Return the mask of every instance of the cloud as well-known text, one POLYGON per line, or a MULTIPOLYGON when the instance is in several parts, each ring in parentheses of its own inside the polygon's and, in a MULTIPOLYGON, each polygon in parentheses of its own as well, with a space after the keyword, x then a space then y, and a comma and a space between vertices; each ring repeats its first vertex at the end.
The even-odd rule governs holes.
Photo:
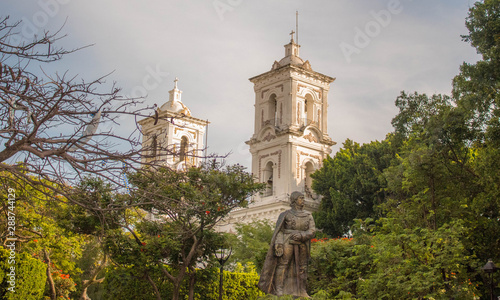
MULTIPOLYGON (((435 93, 448 93, 451 89, 451 81, 462 61, 476 61, 477 56, 472 48, 461 40, 460 34, 465 34, 464 20, 467 14, 468 1, 401 0, 402 12, 391 16, 391 21, 357 54, 353 54, 350 64, 345 58, 339 45, 343 42, 352 43, 357 28, 364 29, 367 23, 374 20, 373 14, 385 9, 390 1, 350 1, 344 0, 284 1, 231 1, 233 9, 225 11, 222 21, 211 1, 189 0, 185 1, 163 0, 137 1, 130 0, 88 1, 71 1, 61 6, 59 13, 51 19, 45 28, 56 29, 68 19, 63 31, 69 35, 62 43, 70 48, 90 44, 96 44, 68 57, 59 67, 88 78, 113 72, 109 77, 110 82, 116 81, 126 94, 141 84, 149 69, 160 65, 167 74, 155 89, 149 90, 145 104, 166 102, 175 77, 179 77, 179 87, 183 92, 183 101, 197 118, 210 120, 209 137, 210 152, 224 153, 233 152, 228 162, 250 165, 245 143, 253 133, 254 99, 253 85, 247 78, 269 71, 273 62, 284 57, 283 45, 289 42, 289 31, 295 28, 295 11, 299 9, 299 41, 301 45, 301 57, 310 61, 313 69, 338 79, 332 84, 329 96, 329 134, 338 143, 337 150, 347 137, 361 143, 383 138, 391 130, 390 121, 397 112, 393 103, 401 90, 435 93)), ((29 18, 42 9, 39 5, 27 5, 17 1, 2 1, 0 9, 14 18, 29 18)), ((135 126, 129 125, 115 129, 124 132, 135 126)))

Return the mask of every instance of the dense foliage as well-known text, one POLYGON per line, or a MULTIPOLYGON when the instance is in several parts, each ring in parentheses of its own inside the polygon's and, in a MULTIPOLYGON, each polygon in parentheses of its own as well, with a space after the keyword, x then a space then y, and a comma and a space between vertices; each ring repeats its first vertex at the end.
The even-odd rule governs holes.
POLYGON ((333 236, 353 236, 355 240, 343 245, 332 242, 315 250, 320 261, 330 251, 338 251, 338 262, 325 268, 315 263, 315 274, 328 274, 326 278, 318 277, 316 289, 327 288, 333 297, 349 296, 366 299, 400 299, 404 298, 427 299, 473 299, 478 295, 489 295, 489 280, 481 268, 491 257, 494 262, 500 262, 500 198, 499 192, 500 172, 498 165, 500 158, 500 77, 500 0, 484 0, 471 8, 466 24, 471 33, 463 38, 472 44, 484 58, 475 64, 464 63, 453 81, 453 92, 451 96, 402 92, 395 102, 400 112, 393 120, 394 131, 383 141, 360 146, 350 141, 345 142, 343 149, 334 157, 326 160, 323 168, 316 173, 313 188, 323 196, 322 211, 316 214, 318 226, 333 236), (332 278, 346 278, 342 283, 332 278))
MULTIPOLYGON (((16 238, 14 242, 17 259, 28 256, 45 265, 44 270, 44 279, 42 292, 51 299, 58 297, 68 298, 75 289, 74 277, 79 275, 82 271, 77 267, 77 262, 82 252, 82 247, 85 243, 85 237, 68 230, 62 225, 60 217, 68 210, 67 200, 59 195, 52 194, 50 189, 43 187, 52 183, 40 181, 40 185, 36 185, 37 180, 33 178, 31 184, 27 184, 17 178, 3 174, 0 180, 0 195, 2 202, 0 209, 0 235, 4 241, 4 250, 12 243, 8 238, 16 238), (8 192, 15 197, 9 197, 8 192), (9 203, 9 199, 16 199, 9 203)), ((21 293, 22 285, 15 289, 21 293)), ((33 262, 33 266, 39 265, 33 262)), ((30 260, 25 261, 31 264, 30 260)))
POLYGON ((34 300, 42 299, 44 293, 46 282, 46 265, 38 259, 32 257, 26 252, 17 255, 15 264, 9 264, 9 250, 0 247, 0 299, 13 300, 19 299, 34 300), (14 274, 15 278, 11 279, 11 274, 14 274), (15 284, 11 284, 12 280, 15 284))
POLYGON ((323 240, 313 243, 309 285, 313 292, 324 290, 329 294, 329 299, 474 299, 477 294, 477 285, 468 276, 467 268, 471 263, 471 259, 460 240, 464 227, 459 224, 452 224, 435 231, 424 229, 404 229, 398 224, 388 219, 383 219, 382 229, 387 233, 378 233, 373 237, 371 232, 359 232, 355 238, 341 238, 329 240, 323 240))
POLYGON ((216 163, 209 166, 190 168, 181 172, 162 167, 143 170, 139 173, 129 174, 131 186, 130 194, 119 194, 112 192, 109 186, 99 179, 88 179, 75 189, 72 197, 93 210, 83 210, 75 205, 73 213, 72 229, 97 235, 102 238, 103 251, 110 258, 112 265, 127 272, 132 278, 141 278, 144 284, 150 285, 148 289, 156 299, 162 299, 169 295, 174 299, 180 299, 181 288, 187 278, 189 283, 190 298, 194 297, 194 287, 196 276, 195 268, 199 265, 209 265, 213 253, 226 245, 224 235, 215 231, 215 227, 233 208, 245 206, 249 197, 261 188, 262 184, 254 183, 252 175, 244 171, 243 167, 238 165, 223 167, 216 163), (171 292, 164 290, 166 281, 172 286, 171 292), (111 209, 115 207, 131 207, 125 210, 111 209))
POLYGON ((229 267, 236 265, 238 263, 244 266, 250 265, 251 266, 255 266, 257 272, 259 273, 264 263, 265 259, 274 230, 274 227, 267 221, 254 221, 247 224, 243 223, 235 225, 236 234, 228 234, 227 239, 227 243, 231 245, 233 252, 228 262, 229 267))
MULTIPOLYGON (((481 269, 488 259, 500 264, 500 122, 500 0, 484 0, 473 5, 466 21, 469 35, 462 37, 482 54, 482 59, 475 64, 464 63, 454 80, 451 96, 402 92, 395 101, 399 112, 392 122, 394 129, 384 140, 360 145, 348 139, 336 156, 324 161, 323 167, 313 175, 315 191, 323 196, 320 210, 315 215, 317 226, 334 239, 313 239, 309 275, 309 288, 314 299, 475 299, 489 295, 489 279, 481 269)), ((33 177, 33 167, 39 166, 39 154, 28 157, 28 164, 3 165, 0 174, 0 236, 4 245, 0 248, 0 298, 5 299, 86 299, 88 293, 94 299, 216 299, 218 295, 218 274, 212 254, 219 248, 233 244, 232 272, 225 272, 225 299, 276 299, 257 290, 258 274, 273 231, 271 225, 260 222, 237 226, 237 235, 228 237, 215 231, 215 227, 232 209, 245 206, 250 195, 263 187, 238 165, 224 168, 215 164, 178 172, 167 168, 141 169, 129 174, 130 192, 120 193, 113 189, 111 178, 99 177, 87 178, 70 188, 47 180, 50 176, 33 177), (16 269, 16 295, 8 292, 11 267, 16 269), (10 263, 10 244, 15 237, 15 262, 10 263)), ((19 119, 24 127, 31 129, 40 119, 34 110, 31 122, 26 118, 29 111, 21 109, 27 95, 16 89, 27 77, 9 73, 14 69, 5 63, 0 78, 17 82, 5 95, 10 95, 2 110, 6 126, 5 137, 12 133, 13 121, 19 119), (10 96, 18 97, 18 109, 10 106, 10 96)), ((0 22, 0 31, 14 29, 3 18, 0 22)), ((82 161, 75 168, 84 174, 87 167, 82 161)), ((88 118, 88 110, 76 126, 82 126, 88 118)), ((495 278, 495 294, 499 294, 498 273, 495 278)), ((42 39, 33 46, 45 45, 42 39)), ((25 50, 17 49, 17 56, 25 50)))
POLYGON ((385 201, 386 193, 384 189, 387 183, 382 171, 390 166, 391 161, 395 156, 395 148, 392 136, 388 136, 386 140, 379 142, 378 141, 363 145, 347 140, 334 158, 329 157, 323 161, 323 167, 312 175, 314 180, 312 186, 315 191, 323 196, 320 208, 314 215, 316 220, 316 226, 323 229, 324 233, 337 237, 348 233, 355 219, 380 216, 375 207, 385 201))
MULTIPOLYGON (((131 268, 120 268, 114 267, 106 270, 106 279, 103 283, 102 292, 106 295, 106 299, 135 299, 140 300, 157 299, 149 283, 137 275, 131 268)), ((258 277, 257 273, 253 272, 246 273, 238 272, 230 272, 224 271, 224 288, 223 299, 227 300, 236 299, 255 299, 263 294, 257 287, 258 277)), ((194 286, 194 299, 205 300, 217 300, 219 296, 219 272, 218 268, 209 268, 204 270, 200 269, 196 269, 196 282, 194 286)), ((152 279, 157 282, 164 299, 171 299, 173 290, 173 286, 171 283, 162 281, 162 276, 160 272, 152 272, 152 279)), ((189 291, 189 284, 186 280, 181 286, 180 295, 180 299, 188 299, 189 291)))

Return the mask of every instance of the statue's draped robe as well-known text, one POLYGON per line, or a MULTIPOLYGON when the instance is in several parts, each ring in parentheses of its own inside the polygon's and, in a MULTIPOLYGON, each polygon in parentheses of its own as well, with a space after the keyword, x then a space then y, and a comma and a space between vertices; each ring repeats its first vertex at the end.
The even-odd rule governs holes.
MULTIPOLYGON (((275 255, 275 245, 279 243, 288 243, 286 234, 283 242, 282 240, 285 229, 285 220, 289 214, 294 217, 303 219, 309 223, 307 230, 300 230, 303 239, 302 243, 306 245, 306 253, 301 255, 306 255, 308 260, 310 256, 310 239, 314 237, 315 229, 314 221, 310 212, 302 211, 288 210, 280 214, 277 221, 276 226, 271 242, 261 273, 258 285, 261 290, 267 293, 276 295, 275 273, 280 258, 275 255)), ((297 263, 294 255, 289 264, 285 272, 285 276, 283 292, 284 295, 293 295, 300 296, 301 292, 297 290, 297 277, 296 273, 297 263)))

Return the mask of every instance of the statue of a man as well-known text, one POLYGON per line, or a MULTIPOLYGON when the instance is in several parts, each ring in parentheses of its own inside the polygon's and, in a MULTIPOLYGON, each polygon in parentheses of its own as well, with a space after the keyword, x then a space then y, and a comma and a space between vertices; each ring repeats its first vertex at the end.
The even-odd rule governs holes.
POLYGON ((314 237, 315 231, 315 224, 313 219, 311 213, 303 210, 305 202, 304 195, 299 192, 293 192, 290 197, 291 205, 291 209, 281 213, 278 218, 276 226, 261 274, 260 280, 258 286, 262 291, 279 296, 284 295, 290 295, 302 297, 309 297, 306 291, 307 267, 310 254, 310 240, 314 237))

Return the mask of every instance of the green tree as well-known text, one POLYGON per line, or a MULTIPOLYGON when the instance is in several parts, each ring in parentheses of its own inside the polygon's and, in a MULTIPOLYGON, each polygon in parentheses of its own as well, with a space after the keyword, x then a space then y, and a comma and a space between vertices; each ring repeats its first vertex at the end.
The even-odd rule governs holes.
POLYGON ((376 218, 381 216, 375 207, 384 202, 386 197, 385 191, 386 183, 383 172, 391 163, 395 156, 396 146, 393 142, 393 136, 388 135, 386 139, 380 142, 376 141, 368 144, 360 145, 350 140, 346 140, 342 148, 333 158, 329 157, 323 161, 323 166, 311 176, 314 180, 312 186, 316 193, 322 195, 320 208, 314 215, 317 227, 322 229, 331 236, 336 237, 348 234, 355 218, 376 218))
MULTIPOLYGON (((99 218, 106 233, 105 248, 114 264, 123 268, 130 267, 135 277, 142 278, 150 284, 152 292, 158 300, 162 298, 161 283, 168 280, 172 285, 172 299, 179 299, 182 284, 186 276, 195 276, 195 265, 209 259, 210 255, 225 244, 223 234, 215 232, 214 228, 232 209, 246 205, 250 196, 261 189, 263 185, 255 182, 252 175, 244 171, 243 167, 238 165, 223 167, 213 165, 209 167, 193 167, 181 172, 161 167, 130 174, 130 182, 133 187, 130 195, 116 196, 110 205, 127 205, 131 209, 119 211, 109 210, 98 210, 97 214, 104 214, 99 218), (155 280, 155 274, 161 274, 160 281, 155 280), (140 209, 135 207, 135 203, 140 204, 140 209), (107 217, 107 212, 112 215, 107 217)), ((189 289, 193 298, 194 282, 190 281, 192 283, 189 289)))
POLYGON ((468 35, 463 36, 464 41, 468 42, 474 47, 478 53, 482 55, 482 59, 475 64, 463 63, 460 69, 460 74, 455 77, 453 81, 453 97, 458 100, 458 108, 465 118, 467 122, 468 128, 473 133, 480 135, 477 139, 482 140, 482 136, 492 127, 498 127, 498 118, 500 115, 500 100, 498 87, 500 76, 499 70, 500 66, 500 1, 496 0, 486 0, 481 2, 479 1, 470 9, 469 14, 466 20, 466 25, 469 31, 468 35))
POLYGON ((456 136, 456 126, 450 126, 448 121, 453 114, 452 100, 448 96, 436 95, 429 97, 424 94, 413 93, 409 95, 402 93, 395 102, 401 112, 393 120, 393 125, 395 129, 395 137, 403 141, 398 154, 397 162, 383 172, 388 182, 387 190, 390 199, 383 207, 388 210, 389 217, 400 218, 407 228, 414 226, 435 229, 455 219, 470 219, 474 217, 467 208, 477 189, 476 181, 477 175, 473 168, 473 150, 468 142, 456 136))
MULTIPOLYGON (((428 197, 430 201, 422 201, 421 212, 429 212, 438 223, 448 222, 452 219, 463 219, 467 232, 462 239, 462 243, 484 264, 489 257, 500 262, 500 255, 497 250, 500 246, 500 196, 498 186, 500 174, 497 164, 500 158, 500 110, 499 79, 500 59, 500 1, 496 0, 477 1, 470 10, 466 23, 470 33, 462 38, 469 42, 483 58, 475 64, 465 63, 460 67, 460 74, 453 79, 453 98, 446 100, 451 104, 441 105, 434 105, 437 109, 425 117, 426 123, 421 129, 413 131, 413 135, 407 143, 406 156, 402 158, 402 163, 408 165, 394 174, 407 179, 407 187, 421 186, 419 194, 413 193, 408 194, 416 200, 428 197), (426 155, 413 155, 414 159, 410 159, 410 152, 423 151, 426 155), (432 209, 432 199, 438 199, 437 212, 432 209), (419 177, 428 181, 427 187, 415 179, 419 177), (433 183, 439 183, 439 189, 435 191, 433 183)), ((479 276, 474 279, 480 283, 479 276)), ((471 275, 475 272, 470 268, 471 275)), ((481 293, 486 294, 484 288, 481 293)))
MULTIPOLYGON (((103 284, 106 298, 111 300, 115 299, 146 300, 156 299, 156 295, 151 291, 149 283, 142 278, 137 276, 137 273, 130 268, 111 267, 106 270, 106 278, 103 284)), ((258 279, 258 275, 255 271, 251 272, 232 272, 224 271, 224 288, 223 299, 227 300, 238 299, 256 299, 265 294, 257 288, 258 279)), ((197 280, 194 286, 194 299, 201 300, 215 300, 219 299, 219 270, 215 267, 210 268, 196 269, 196 274, 197 280)), ((173 287, 171 282, 164 282, 161 272, 151 272, 153 281, 157 283, 160 291, 164 299, 170 299, 172 294, 173 287)), ((187 299, 189 292, 189 283, 185 281, 181 287, 181 299, 187 299)))
POLYGON ((345 238, 325 239, 312 239, 311 260, 309 268, 308 283, 313 294, 319 291, 325 291, 329 295, 328 299, 347 299, 358 296, 358 283, 366 278, 372 263, 369 246, 362 242, 364 240, 357 238, 345 238))
MULTIPOLYGON (((469 226, 471 230, 468 239, 468 247, 474 250, 480 260, 484 263, 491 257, 495 262, 500 262, 500 254, 498 250, 500 246, 500 190, 498 186, 500 175, 498 164, 500 157, 500 96, 499 92, 500 82, 500 0, 487 0, 476 3, 471 9, 465 23, 470 33, 462 37, 468 42, 482 55, 482 59, 473 64, 464 63, 460 69, 460 74, 453 79, 453 95, 457 100, 457 106, 456 110, 460 112, 465 125, 463 130, 469 138, 470 143, 474 145, 473 160, 473 168, 477 175, 476 183, 479 187, 477 194, 472 198, 470 209, 477 218, 469 226)), ((487 294, 487 287, 482 294, 487 294)), ((486 279, 485 286, 489 286, 486 279)))
POLYGON ((269 244, 273 236, 274 229, 270 222, 260 220, 262 221, 254 221, 247 224, 243 223, 237 224, 235 225, 236 234, 228 234, 228 239, 227 243, 233 248, 233 253, 227 263, 234 265, 238 263, 244 266, 251 265, 255 266, 258 273, 259 273, 264 263, 265 257, 269 248, 269 244))
POLYGON ((105 269, 109 264, 108 256, 104 251, 102 241, 103 237, 94 235, 88 238, 87 241, 82 250, 82 257, 77 261, 77 265, 83 272, 77 276, 77 290, 74 294, 76 298, 83 300, 94 299, 102 299, 104 296, 101 284, 105 279, 105 269))
POLYGON ((417 227, 407 228, 396 219, 380 218, 375 225, 371 219, 364 221, 358 220, 353 227, 354 237, 313 241, 309 274, 311 291, 323 291, 329 294, 329 299, 476 299, 477 287, 469 270, 470 266, 478 267, 477 262, 463 244, 462 239, 467 230, 462 221, 454 221, 435 230, 417 227))
POLYGON ((10 300, 22 299, 31 300, 37 300, 42 298, 44 293, 46 282, 46 271, 47 267, 44 263, 25 252, 17 253, 13 261, 10 255, 10 249, 6 249, 0 246, 0 295, 1 299, 10 300), (11 278, 11 274, 14 274, 14 279, 11 278))
POLYGON ((51 190, 44 186, 54 184, 42 180, 39 187, 33 184, 39 179, 32 178, 32 184, 27 184, 22 180, 8 174, 1 174, 0 179, 0 195, 2 200, 0 208, 0 237, 5 245, 8 238, 16 237, 16 252, 20 255, 28 255, 46 264, 46 277, 47 288, 45 295, 53 299, 61 296, 67 298, 75 288, 75 282, 73 278, 82 272, 75 263, 81 254, 82 247, 85 243, 84 237, 67 230, 59 222, 59 214, 68 209, 67 201, 63 196, 51 194, 51 190), (8 227, 8 219, 15 213, 15 231, 8 227), (13 194, 15 199, 12 203, 8 202, 9 197, 7 193, 13 194))
MULTIPOLYGON (((459 75, 454 78, 452 96, 401 93, 395 102, 400 111, 393 120, 394 132, 391 137, 396 156, 380 170, 383 184, 384 199, 378 207, 383 216, 375 223, 357 221, 359 225, 349 227, 354 235, 356 243, 345 257, 339 256, 340 264, 346 265, 360 253, 370 254, 362 256, 370 266, 369 271, 360 273, 357 281, 346 280, 356 286, 343 287, 335 284, 334 275, 329 275, 318 289, 341 292, 332 295, 339 298, 341 293, 349 293, 361 298, 380 299, 424 298, 445 299, 469 299, 486 294, 486 282, 479 269, 491 256, 494 261, 500 261, 498 250, 500 246, 500 190, 498 186, 500 171, 497 166, 500 159, 499 63, 500 35, 500 0, 487 0, 477 3, 471 8, 466 24, 471 33, 463 38, 472 44, 484 58, 475 64, 463 64, 459 75), (359 240, 363 236, 372 242, 368 244, 359 240), (330 277, 332 285, 326 285, 330 277)), ((334 199, 317 215, 319 227, 327 216, 336 221, 326 224, 352 224, 356 214, 350 212, 347 199, 365 188, 355 171, 346 172, 354 179, 337 180, 344 170, 352 170, 351 163, 356 157, 343 149, 328 170, 314 182, 324 191, 325 200, 334 199), (339 221, 327 214, 331 211, 338 213, 343 210, 347 215, 339 221), (351 191, 346 195, 342 195, 342 191, 351 191)), ((345 275, 332 264, 332 274, 341 277, 345 275)), ((375 196, 374 191, 367 191, 369 195, 375 196)), ((365 167, 371 164, 363 162, 365 167)))
POLYGON ((358 281, 358 297, 366 299, 476 299, 477 290, 471 279, 468 269, 471 266, 477 266, 476 262, 462 243, 462 237, 467 231, 462 221, 454 221, 444 225, 436 230, 418 227, 406 228, 398 220, 384 218, 380 219, 381 226, 377 228, 376 232, 365 232, 370 235, 376 234, 371 238, 370 253, 372 262, 370 271, 365 277, 358 281))

